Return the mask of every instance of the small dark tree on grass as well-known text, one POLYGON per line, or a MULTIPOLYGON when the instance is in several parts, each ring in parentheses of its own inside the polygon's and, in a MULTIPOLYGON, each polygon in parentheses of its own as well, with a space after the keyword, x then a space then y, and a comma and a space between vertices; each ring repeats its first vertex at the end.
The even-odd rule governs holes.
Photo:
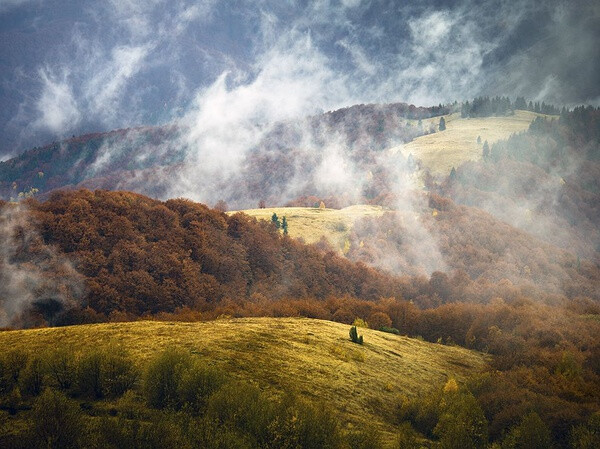
POLYGON ((278 218, 276 213, 273 213, 272 217, 271 219, 273 223, 276 227, 278 230, 281 226, 281 222, 280 224, 279 218, 278 218))
POLYGON ((357 331, 357 327, 356 326, 352 326, 349 333, 351 341, 358 344, 362 345, 363 343, 363 336, 361 335, 359 336, 357 331))
POLYGON ((452 167, 450 174, 450 180, 455 180, 457 175, 455 167, 452 167))
POLYGON ((282 218, 281 227, 283 230, 284 235, 287 235, 288 233, 288 224, 285 216, 282 218))
POLYGON ((439 123, 439 130, 442 131, 446 130, 446 123, 444 117, 441 117, 439 123))

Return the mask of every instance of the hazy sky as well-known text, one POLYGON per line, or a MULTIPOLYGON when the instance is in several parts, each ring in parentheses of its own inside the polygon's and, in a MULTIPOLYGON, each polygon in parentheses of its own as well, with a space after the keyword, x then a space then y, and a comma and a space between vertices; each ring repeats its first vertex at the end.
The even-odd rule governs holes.
MULTIPOLYGON (((236 114, 252 113, 256 121, 294 117, 357 103, 378 102, 407 102, 425 106, 483 95, 523 95, 531 99, 561 104, 600 103, 600 3, 596 1, 470 1, 319 0, 315 1, 268 0, 236 1, 220 0, 0 0, 0 158, 73 134, 148 124, 160 124, 185 116, 199 104, 216 104, 215 114, 228 109, 216 99, 232 102, 236 114), (262 103, 270 114, 260 114, 262 103)), ((205 110, 207 120, 213 112, 205 110)))

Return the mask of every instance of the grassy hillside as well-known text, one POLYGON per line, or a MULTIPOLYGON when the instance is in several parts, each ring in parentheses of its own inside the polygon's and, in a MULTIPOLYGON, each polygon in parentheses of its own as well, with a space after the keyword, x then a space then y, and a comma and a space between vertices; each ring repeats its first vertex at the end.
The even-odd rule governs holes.
POLYGON ((270 220, 274 212, 280 219, 285 216, 288 223, 288 231, 290 236, 296 238, 303 238, 306 243, 313 243, 319 241, 324 235, 335 248, 342 250, 355 220, 360 218, 381 216, 385 211, 381 206, 355 205, 341 209, 327 209, 296 207, 285 207, 243 210, 243 212, 258 219, 270 220))
MULTIPOLYGON (((530 124, 536 117, 542 115, 533 112, 517 110, 513 116, 474 118, 461 118, 459 112, 445 116, 447 130, 418 137, 411 142, 391 149, 392 152, 401 151, 404 156, 411 154, 416 158, 421 160, 425 167, 435 174, 447 175, 452 167, 456 167, 469 160, 480 160, 484 141, 488 141, 489 146, 498 141, 508 138, 511 134, 527 130, 530 124), (481 136, 481 144, 477 143, 477 136, 481 136)), ((426 129, 432 124, 437 129, 439 118, 423 120, 423 125, 426 129)))
POLYGON ((124 348, 141 364, 163 349, 173 346, 187 349, 238 378, 256 383, 262 388, 275 395, 292 390, 302 397, 324 401, 337 410, 344 425, 350 427, 362 423, 373 424, 384 432, 392 430, 387 421, 400 395, 414 397, 453 377, 460 381, 486 367, 486 359, 482 354, 457 347, 450 347, 368 329, 359 329, 365 340, 364 347, 350 342, 348 336, 349 326, 327 321, 296 318, 250 318, 246 319, 226 319, 202 323, 156 322, 151 321, 89 325, 4 332, 0 333, 0 347, 22 349, 37 353, 62 344, 82 352, 114 342, 124 348))

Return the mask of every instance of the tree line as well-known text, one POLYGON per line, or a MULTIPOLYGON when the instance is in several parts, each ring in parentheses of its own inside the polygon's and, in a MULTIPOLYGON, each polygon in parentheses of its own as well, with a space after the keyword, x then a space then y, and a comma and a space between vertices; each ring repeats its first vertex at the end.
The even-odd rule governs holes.
POLYGON ((524 110, 543 114, 554 115, 558 115, 561 111, 557 106, 543 102, 536 102, 528 101, 523 97, 517 97, 513 103, 509 97, 502 97, 498 96, 494 97, 483 96, 474 98, 471 102, 465 101, 461 106, 461 117, 478 117, 501 116, 513 115, 515 110, 524 110))

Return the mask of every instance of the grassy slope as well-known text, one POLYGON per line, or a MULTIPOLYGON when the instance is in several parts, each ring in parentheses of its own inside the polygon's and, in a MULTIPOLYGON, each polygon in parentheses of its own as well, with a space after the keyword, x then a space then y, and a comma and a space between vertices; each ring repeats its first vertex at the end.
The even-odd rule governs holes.
MULTIPOLYGON (((412 153, 414 157, 421 160, 426 168, 429 168, 432 173, 446 175, 453 167, 457 167, 462 163, 468 160, 480 160, 482 153, 483 143, 487 140, 490 146, 496 141, 508 138, 511 134, 527 130, 530 124, 539 114, 527 111, 517 110, 513 116, 501 117, 469 118, 460 118, 460 112, 445 116, 447 130, 419 137, 405 145, 392 148, 391 152, 400 151, 405 157, 412 153), (477 136, 481 136, 482 144, 477 144, 477 136)), ((428 128, 431 122, 436 128, 439 123, 439 118, 423 120, 423 126, 428 128)))
MULTIPOLYGON (((432 173, 444 175, 467 160, 477 160, 481 158, 483 143, 486 139, 490 145, 497 141, 508 138, 511 134, 527 130, 530 124, 539 114, 527 111, 516 111, 512 117, 460 118, 460 112, 445 116, 447 130, 419 137, 407 144, 389 149, 392 153, 400 151, 406 156, 411 154, 422 162, 432 173), (477 144, 477 136, 481 136, 482 144, 477 144)), ((243 212, 258 219, 270 220, 274 212, 280 217, 286 216, 289 226, 289 234, 293 237, 302 237, 306 243, 315 243, 324 235, 335 248, 342 251, 350 230, 355 220, 365 216, 380 216, 386 211, 379 206, 357 205, 340 210, 311 208, 288 207, 243 210, 243 212)), ((427 129, 432 124, 437 128, 439 117, 422 120, 422 126, 427 129)), ((422 185, 421 174, 415 173, 415 187, 422 185)))
POLYGON ((244 210, 243 212, 258 219, 270 220, 274 212, 281 219, 284 215, 288 223, 288 231, 290 236, 296 238, 303 238, 306 243, 313 243, 319 241, 322 236, 326 237, 332 246, 340 250, 344 249, 344 244, 355 220, 367 216, 381 216, 385 211, 381 206, 355 205, 340 210, 296 207, 286 207, 244 210))
POLYGON ((143 361, 170 345, 186 348, 239 378, 255 382, 273 394, 293 391, 304 397, 323 400, 337 410, 346 427, 362 422, 374 424, 385 433, 392 430, 384 418, 392 413, 399 395, 414 396, 443 383, 450 377, 460 380, 487 367, 483 354, 461 348, 439 345, 367 329, 361 329, 365 342, 364 347, 350 342, 348 336, 349 326, 327 321, 298 318, 249 318, 245 319, 227 319, 201 323, 153 322, 116 323, 0 332, 0 348, 20 348, 36 352, 66 344, 78 351, 84 351, 113 341, 125 348, 135 359, 143 361))

